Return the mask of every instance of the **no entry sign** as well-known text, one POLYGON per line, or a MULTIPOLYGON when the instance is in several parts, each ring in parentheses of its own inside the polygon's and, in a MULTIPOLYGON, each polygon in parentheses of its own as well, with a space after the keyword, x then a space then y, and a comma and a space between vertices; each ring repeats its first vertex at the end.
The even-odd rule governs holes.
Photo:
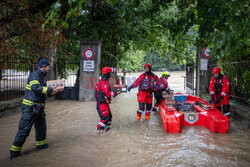
POLYGON ((204 49, 203 47, 202 53, 204 57, 209 58, 213 55, 211 55, 211 50, 210 49, 205 47, 204 49))
POLYGON ((85 49, 83 53, 83 56, 87 59, 92 59, 94 56, 94 51, 92 49, 88 48, 89 49, 85 49))

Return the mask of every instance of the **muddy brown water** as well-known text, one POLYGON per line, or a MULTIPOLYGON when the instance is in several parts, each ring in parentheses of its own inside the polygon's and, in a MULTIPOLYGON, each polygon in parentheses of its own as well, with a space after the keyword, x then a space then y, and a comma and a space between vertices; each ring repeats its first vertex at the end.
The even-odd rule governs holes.
POLYGON ((225 166, 246 167, 250 166, 250 130, 242 127, 233 121, 230 121, 230 128, 229 132, 225 134, 213 133, 201 126, 194 126, 192 127, 184 126, 181 133, 171 134, 165 132, 160 116, 159 112, 153 112, 150 121, 145 121, 144 114, 141 121, 136 121, 136 112, 138 105, 136 98, 137 90, 133 90, 129 93, 124 93, 115 98, 110 106, 113 114, 113 124, 111 130, 99 135, 96 131, 96 125, 99 121, 95 102, 63 101, 53 101, 46 104, 47 122, 47 141, 50 147, 44 150, 37 150, 35 146, 35 132, 33 128, 24 145, 21 156, 9 161, 9 151, 16 133, 18 124, 20 117, 20 113, 4 118, 0 118, 0 166, 7 167, 49 166, 54 167, 97 167, 101 166, 105 167, 132 166, 146 167, 159 166, 225 166))

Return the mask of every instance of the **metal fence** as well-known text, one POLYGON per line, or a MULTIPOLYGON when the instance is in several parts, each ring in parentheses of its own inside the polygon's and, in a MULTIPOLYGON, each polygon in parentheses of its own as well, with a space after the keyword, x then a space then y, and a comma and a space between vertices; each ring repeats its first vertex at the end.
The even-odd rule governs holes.
MULTIPOLYGON (((3 59, 0 63, 0 101, 7 101, 12 99, 21 97, 24 95, 26 83, 29 75, 32 71, 36 70, 37 66, 37 63, 30 63, 31 61, 27 59, 19 59, 5 58, 7 59, 3 59)), ((56 78, 60 79, 64 79, 65 83, 65 87, 74 87, 75 85, 80 62, 78 61, 69 61, 65 62, 59 61, 58 62, 55 66, 56 72, 56 78)))
POLYGON ((12 59, 8 59, 8 61, 6 61, 0 62, 0 101, 5 101, 10 100, 14 98, 22 97, 24 94, 24 90, 26 83, 28 77, 30 72, 29 72, 34 66, 34 64, 30 65, 28 65, 28 61, 26 59, 16 60, 12 59))
POLYGON ((185 85, 185 86, 184 90, 186 87, 186 93, 194 95, 195 93, 195 70, 196 72, 195 64, 194 62, 190 62, 186 64, 186 78, 185 82, 186 81, 184 85, 185 85))

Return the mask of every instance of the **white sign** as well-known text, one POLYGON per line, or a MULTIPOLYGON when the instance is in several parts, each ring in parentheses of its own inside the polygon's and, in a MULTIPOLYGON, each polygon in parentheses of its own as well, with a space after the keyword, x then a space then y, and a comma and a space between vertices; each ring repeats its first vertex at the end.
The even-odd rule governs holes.
POLYGON ((83 67, 83 71, 87 71, 88 72, 92 71, 93 73, 94 69, 94 60, 84 60, 83 67))
POLYGON ((206 71, 207 70, 208 60, 209 59, 201 59, 200 62, 200 70, 205 70, 206 71))

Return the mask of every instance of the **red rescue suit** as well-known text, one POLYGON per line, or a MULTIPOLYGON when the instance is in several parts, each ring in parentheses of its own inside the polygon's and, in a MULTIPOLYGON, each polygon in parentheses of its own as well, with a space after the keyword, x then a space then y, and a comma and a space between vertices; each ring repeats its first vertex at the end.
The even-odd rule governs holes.
POLYGON ((118 94, 115 92, 110 90, 110 88, 109 81, 102 78, 102 79, 98 80, 100 81, 96 84, 96 94, 97 106, 97 110, 101 120, 100 119, 100 123, 96 126, 98 127, 96 128, 103 129, 107 126, 106 125, 110 126, 112 122, 112 115, 110 110, 109 103, 111 103, 111 97, 114 97, 118 94))
MULTIPOLYGON (((230 83, 228 77, 225 76, 220 74, 218 78, 216 78, 213 76, 210 81, 209 90, 211 96, 214 96, 214 99, 213 104, 219 97, 223 97, 221 101, 222 101, 223 107, 223 112, 227 112, 229 111, 229 107, 230 89, 230 83)), ((220 102, 215 105, 219 110, 221 107, 221 102, 220 102)))
POLYGON ((156 89, 157 89, 154 93, 156 101, 155 105, 154 106, 154 110, 156 110, 156 109, 164 99, 162 96, 162 92, 168 88, 168 83, 166 78, 165 77, 161 77, 157 80, 156 85, 156 89))
POLYGON ((146 111, 145 115, 151 116, 150 115, 152 107, 152 91, 153 93, 155 83, 158 79, 157 75, 151 72, 151 75, 149 75, 145 72, 146 73, 141 74, 132 85, 133 89, 134 88, 138 86, 139 86, 139 91, 137 94, 137 100, 139 103, 139 110, 137 111, 137 115, 140 116, 144 112, 145 108, 145 103, 146 105, 146 111))

